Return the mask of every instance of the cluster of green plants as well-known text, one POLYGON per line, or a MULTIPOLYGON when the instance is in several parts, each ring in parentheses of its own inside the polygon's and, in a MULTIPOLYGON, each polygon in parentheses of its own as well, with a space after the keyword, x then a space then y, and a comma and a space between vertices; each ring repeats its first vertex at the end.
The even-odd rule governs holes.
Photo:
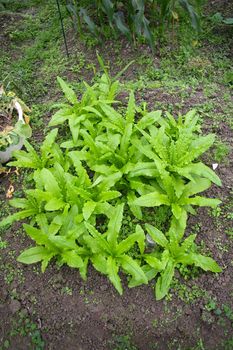
POLYGON ((81 1, 73 0, 66 0, 66 5, 70 15, 79 32, 82 33, 82 24, 84 23, 88 29, 98 40, 102 37, 109 33, 109 29, 114 36, 120 33, 127 37, 131 41, 135 41, 135 37, 144 38, 153 49, 154 45, 154 28, 159 32, 160 36, 164 34, 165 28, 169 25, 174 26, 184 14, 187 14, 191 22, 193 28, 198 31, 200 30, 200 19, 199 17, 202 0, 129 0, 125 1, 109 0, 92 1, 91 4, 85 0, 81 1))
POLYGON ((33 169, 30 188, 25 190, 25 198, 15 198, 10 201, 11 205, 20 210, 2 220, 0 227, 12 224, 15 221, 30 218, 30 223, 23 225, 27 234, 37 244, 20 254, 17 261, 28 264, 41 262, 43 272, 54 257, 60 265, 66 264, 71 267, 79 269, 82 278, 86 280, 88 265, 90 262, 97 271, 107 276, 121 295, 123 290, 119 271, 127 273, 129 288, 144 284, 156 278, 155 293, 158 301, 168 293, 176 268, 192 265, 199 267, 205 271, 220 272, 222 268, 210 257, 201 255, 195 242, 196 234, 185 235, 188 213, 195 214, 194 207, 203 206, 215 207, 221 202, 217 199, 203 197, 198 194, 209 188, 212 182, 221 186, 221 181, 215 173, 198 158, 214 143, 214 134, 202 136, 198 117, 193 110, 177 119, 167 112, 165 117, 161 111, 148 111, 145 102, 140 107, 136 104, 133 92, 130 93, 127 108, 120 107, 116 97, 120 89, 119 81, 111 79, 106 70, 101 78, 91 86, 85 83, 85 89, 80 101, 70 86, 59 77, 58 80, 67 101, 56 105, 59 110, 51 117, 50 127, 60 126, 60 135, 58 139, 58 128, 53 128, 47 135, 38 152, 26 141, 26 151, 15 151, 16 160, 8 164, 17 167, 33 169), (163 207, 168 209, 168 228, 165 232, 144 221, 144 211, 146 207, 152 208, 163 207), (139 222, 132 231, 122 236, 122 222, 126 208, 139 222), (148 249, 148 237, 155 243, 148 249))

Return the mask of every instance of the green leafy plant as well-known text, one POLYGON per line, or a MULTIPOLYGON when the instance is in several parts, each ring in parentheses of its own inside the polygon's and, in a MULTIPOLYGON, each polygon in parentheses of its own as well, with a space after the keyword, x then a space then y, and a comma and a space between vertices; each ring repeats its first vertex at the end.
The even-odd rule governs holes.
POLYGON ((124 205, 120 203, 112 212, 111 218, 110 218, 107 231, 103 234, 97 231, 93 226, 86 222, 86 226, 90 234, 89 236, 84 236, 84 240, 92 252, 93 254, 91 260, 95 268, 102 273, 107 275, 112 283, 121 295, 123 291, 121 283, 118 273, 120 267, 128 274, 132 276, 139 283, 143 283, 147 284, 147 278, 141 267, 137 260, 134 259, 126 253, 137 243, 141 254, 143 254, 145 247, 145 237, 142 229, 139 224, 136 227, 135 233, 130 234, 127 238, 119 242, 118 243, 118 238, 120 231, 122 222, 124 205))
POLYGON ((109 0, 94 1, 90 6, 86 1, 66 0, 67 9, 77 29, 82 33, 82 23, 84 23, 90 32, 99 40, 101 36, 107 34, 105 29, 108 25, 115 37, 118 31, 130 40, 135 42, 135 37, 143 37, 149 44, 152 49, 154 48, 155 37, 154 36, 154 30, 157 26, 160 30, 160 34, 164 33, 166 25, 172 23, 180 18, 179 13, 185 13, 189 16, 192 25, 196 30, 200 30, 200 23, 199 16, 201 1, 199 0, 143 0, 129 0, 125 1, 109 0))
POLYGON ((197 234, 193 234, 184 239, 183 238, 186 226, 186 221, 187 217, 185 213, 179 218, 179 222, 175 217, 173 217, 169 231, 165 234, 153 226, 146 223, 146 230, 154 241, 162 250, 158 252, 156 251, 150 254, 144 255, 145 260, 154 271, 154 274, 159 273, 155 288, 156 299, 159 300, 163 298, 168 292, 175 272, 176 265, 194 265, 206 271, 221 272, 221 269, 215 261, 211 258, 200 254, 196 252, 196 247, 194 242, 197 234))
POLYGON ((137 107, 133 92, 130 93, 127 108, 119 110, 115 106, 116 102, 115 97, 119 87, 119 81, 113 81, 106 72, 92 87, 86 84, 82 98, 78 100, 72 88, 61 79, 58 79, 68 103, 59 104, 59 110, 51 119, 51 126, 60 125, 63 129, 67 123, 70 131, 65 140, 57 141, 58 129, 51 130, 47 135, 38 152, 26 141, 26 151, 15 151, 15 160, 9 165, 33 169, 30 178, 30 188, 25 189, 25 198, 16 198, 10 201, 11 205, 20 210, 0 221, 0 227, 10 225, 15 221, 29 218, 30 222, 24 225, 25 232, 36 244, 20 254, 18 261, 28 264, 41 262, 43 272, 51 260, 55 258, 59 265, 66 264, 71 267, 79 269, 82 278, 86 279, 88 263, 92 264, 96 270, 106 275, 121 295, 123 290, 119 272, 125 272, 129 278, 129 288, 146 283, 157 276, 156 289, 156 299, 161 299, 168 293, 176 266, 194 265, 207 271, 220 272, 220 268, 214 260, 198 253, 194 241, 197 235, 191 235, 184 239, 188 211, 194 213, 192 206, 210 206, 215 207, 221 202, 216 199, 208 198, 196 195, 210 187, 212 182, 220 186, 221 182, 216 174, 197 158, 210 147, 215 139, 213 135, 201 136, 198 119, 194 110, 176 120, 168 113, 165 118, 160 111, 148 111, 146 105, 137 107), (172 214, 170 227, 166 234, 146 222, 145 228, 149 236, 156 243, 153 252, 147 250, 144 230, 138 223, 122 234, 123 211, 126 204, 138 221, 145 219, 141 207, 170 207, 171 211, 165 211, 168 220, 172 214))

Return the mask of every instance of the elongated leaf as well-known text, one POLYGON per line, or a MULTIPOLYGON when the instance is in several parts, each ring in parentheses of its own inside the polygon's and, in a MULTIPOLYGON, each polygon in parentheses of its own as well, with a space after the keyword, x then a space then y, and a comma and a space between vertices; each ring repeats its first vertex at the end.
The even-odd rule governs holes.
POLYGON ((137 241, 139 237, 137 233, 135 233, 128 236, 128 237, 120 242, 117 247, 117 256, 120 256, 130 250, 137 241))
POLYGON ((24 198, 15 198, 11 200, 10 200, 9 204, 12 206, 16 208, 25 209, 29 209, 31 205, 30 201, 28 199, 24 198))
POLYGON ((37 210, 33 208, 31 209, 26 209, 13 214, 5 218, 1 221, 0 222, 0 227, 4 227, 5 226, 10 225, 14 222, 20 220, 22 220, 28 217, 30 217, 36 214, 37 214, 37 210))
POLYGON ((148 282, 146 276, 141 268, 138 263, 134 259, 127 255, 125 255, 120 258, 119 258, 122 268, 131 275, 132 275, 134 279, 144 283, 147 284, 148 282))
POLYGON ((174 265, 173 261, 169 261, 165 269, 161 274, 157 281, 155 290, 156 296, 156 300, 161 300, 168 293, 172 279, 174 275, 174 265))
POLYGON ((33 247, 28 249, 21 253, 17 259, 17 261, 22 262, 20 263, 31 264, 36 263, 45 259, 51 254, 49 250, 47 248, 40 246, 36 247, 33 247))
POLYGON ((182 215, 184 210, 181 206, 176 203, 173 203, 172 206, 172 212, 175 217, 175 218, 179 220, 182 215))
POLYGON ((171 222, 170 228, 168 232, 170 239, 175 240, 178 242, 180 241, 184 234, 186 228, 187 222, 187 213, 184 209, 181 216, 177 220, 177 218, 173 216, 171 222))
POLYGON ((41 178, 43 181, 44 186, 46 190, 47 191, 53 193, 53 195, 59 198, 60 196, 61 198, 61 191, 57 181, 51 171, 45 168, 41 170, 41 178))
POLYGON ((117 243, 117 238, 120 231, 121 226, 123 217, 124 204, 121 204, 117 206, 113 213, 108 225, 107 239, 110 245, 115 246, 117 243))
POLYGON ((142 196, 136 199, 133 203, 133 204, 138 205, 144 207, 150 207, 159 206, 165 204, 165 205, 169 205, 169 200, 167 196, 158 192, 154 192, 142 196))
POLYGON ((136 218, 140 220, 142 219, 142 212, 140 206, 134 204, 134 202, 137 198, 134 192, 132 191, 130 191, 127 196, 128 202, 129 207, 131 211, 136 218))
POLYGON ((107 258, 103 254, 99 254, 97 255, 93 255, 91 258, 92 263, 95 269, 100 272, 104 274, 106 274, 108 273, 107 266, 107 258))
POLYGON ((93 201, 89 201, 85 203, 83 207, 83 216, 86 221, 88 220, 93 213, 96 207, 97 203, 93 201))
POLYGON ((85 257, 83 261, 83 266, 80 266, 79 269, 80 275, 83 280, 86 281, 87 277, 87 272, 89 257, 85 257))
POLYGON ((117 264, 116 263, 115 259, 113 257, 109 256, 107 260, 107 273, 110 280, 121 296, 123 293, 123 291, 120 278, 118 274, 119 268, 117 264))
POLYGON ((149 112, 138 121, 137 126, 138 128, 143 130, 149 126, 156 123, 161 117, 162 111, 158 110, 158 111, 149 112))
POLYGON ((104 192, 101 192, 99 196, 99 201, 110 201, 121 196, 121 192, 117 191, 108 191, 104 192))
POLYGON ((49 121, 49 126, 54 126, 62 124, 71 117, 73 116, 73 109, 69 107, 68 109, 67 107, 59 110, 52 116, 50 122, 49 121))
POLYGON ((26 224, 23 225, 23 226, 26 232, 29 236, 30 237, 39 245, 47 245, 48 247, 49 243, 48 236, 40 229, 38 229, 30 225, 26 224))
POLYGON ((145 226, 147 231, 151 237, 154 241, 156 243, 165 248, 167 247, 168 241, 165 235, 159 230, 153 226, 149 224, 146 224, 145 226))
POLYGON ((176 171, 181 175, 186 177, 191 180, 193 180, 193 175, 197 175, 208 179, 219 186, 221 186, 221 181, 214 171, 212 171, 209 167, 204 164, 200 162, 198 163, 190 164, 190 165, 180 168, 176 168, 176 171))
POLYGON ((64 94, 68 101, 72 104, 76 104, 77 102, 77 98, 75 93, 67 84, 62 78, 58 77, 57 78, 58 82, 61 87, 64 94))
POLYGON ((189 198, 181 201, 183 202, 181 203, 194 205, 201 206, 206 206, 215 207, 222 203, 221 202, 221 201, 217 199, 209 198, 198 196, 197 196, 193 198, 189 198))
POLYGON ((164 266, 163 267, 163 262, 157 258, 153 256, 148 255, 147 254, 144 258, 147 263, 154 269, 157 271, 159 271, 163 270, 164 266))
POLYGON ((192 254, 190 257, 195 265, 201 268, 205 271, 220 272, 223 270, 221 268, 212 258, 204 256, 200 254, 192 254))
POLYGON ((45 210, 50 211, 54 211, 64 208, 64 207, 66 203, 61 199, 57 198, 53 198, 47 202, 45 206, 45 210))
POLYGON ((62 256, 63 263, 64 262, 69 266, 75 268, 83 268, 84 264, 82 258, 78 255, 76 251, 72 250, 69 251, 63 252, 61 256, 62 256))

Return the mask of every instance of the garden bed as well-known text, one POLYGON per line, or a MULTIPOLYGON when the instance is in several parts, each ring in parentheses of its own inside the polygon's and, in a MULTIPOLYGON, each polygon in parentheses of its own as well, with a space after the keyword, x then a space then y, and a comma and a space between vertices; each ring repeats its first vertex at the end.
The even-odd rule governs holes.
MULTIPOLYGON (((233 296, 232 282, 233 264, 232 218, 233 200, 232 175, 232 143, 233 129, 232 112, 233 108, 232 87, 224 81, 224 74, 232 69, 232 28, 218 31, 214 28, 208 35, 204 35, 197 48, 190 47, 185 33, 183 41, 177 41, 174 49, 168 43, 165 51, 152 55, 144 45, 133 49, 123 40, 116 43, 110 39, 105 46, 97 48, 110 67, 113 75, 134 59, 133 63, 120 79, 126 88, 134 89, 137 102, 147 101, 150 109, 168 110, 175 115, 196 108, 202 117, 204 133, 215 132, 217 141, 205 157, 206 165, 218 164, 216 171, 222 182, 222 187, 213 186, 206 192, 208 197, 222 199, 222 205, 216 209, 200 208, 196 216, 190 216, 188 222, 188 232, 197 234, 197 243, 201 246, 202 252, 213 257, 223 269, 220 274, 216 274, 192 270, 183 274, 176 272, 170 293, 163 301, 155 301, 153 283, 131 289, 127 288, 127 279, 122 274, 124 293, 121 297, 105 277, 90 267, 86 283, 81 279, 78 271, 65 266, 60 268, 53 262, 42 275, 39 265, 23 265, 16 261, 17 256, 31 244, 31 239, 27 238, 20 223, 15 223, 10 229, 1 229, 0 244, 1 253, 0 264, 0 349, 60 349, 91 350, 122 349, 159 350, 169 349, 194 350, 232 350, 233 296)), ((56 82, 57 75, 69 80, 80 96, 82 80, 92 81, 93 70, 99 70, 95 52, 89 37, 86 45, 74 38, 72 28, 67 28, 70 59, 66 59, 55 5, 51 2, 39 5, 32 1, 31 7, 18 10, 29 16, 16 18, 13 22, 1 15, 2 37, 6 38, 0 58, 0 74, 4 78, 9 71, 9 82, 14 78, 24 81, 23 88, 16 93, 32 107, 32 122, 33 136, 30 142, 38 149, 38 144, 42 142, 52 113, 49 107, 62 98, 56 82), (19 46, 22 53, 18 53, 19 46)), ((22 190, 27 187, 29 173, 22 170, 17 174, 13 170, 10 174, 0 175, 0 193, 1 219, 11 212, 6 196, 9 185, 14 185, 16 198, 22 196, 22 190)), ((225 13, 220 1, 214 1, 215 8, 207 9, 208 16, 220 10, 225 13)), ((119 96, 125 106, 127 102, 126 92, 119 96)), ((131 218, 125 216, 124 227, 129 227, 131 218)), ((152 212, 150 220, 154 221, 152 212)))

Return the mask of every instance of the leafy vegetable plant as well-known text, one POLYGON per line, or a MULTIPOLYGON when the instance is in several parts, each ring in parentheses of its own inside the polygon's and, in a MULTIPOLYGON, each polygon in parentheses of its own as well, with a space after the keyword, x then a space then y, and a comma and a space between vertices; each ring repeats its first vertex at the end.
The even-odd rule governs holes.
POLYGON ((30 188, 25 190, 25 198, 15 198, 9 203, 19 210, 0 222, 0 227, 10 225, 15 221, 29 218, 30 222, 24 225, 25 232, 37 244, 20 254, 18 261, 28 264, 41 262, 43 272, 52 258, 57 260, 60 265, 64 264, 79 269, 81 276, 86 279, 88 263, 92 264, 96 270, 106 275, 121 295, 123 290, 119 271, 125 272, 129 277, 129 287, 145 284, 156 277, 156 299, 161 299, 168 293, 176 266, 181 264, 198 266, 206 271, 221 272, 220 268, 214 260, 198 253, 194 242, 196 235, 184 237, 188 213, 195 213, 193 206, 217 206, 221 201, 197 195, 210 187, 212 182, 221 186, 221 181, 215 173, 197 158, 213 144, 214 135, 202 136, 198 119, 194 110, 177 119, 168 114, 164 117, 161 111, 148 111, 145 104, 143 108, 137 106, 132 91, 129 96, 127 109, 117 109, 115 97, 119 88, 119 81, 110 79, 106 71, 101 78, 92 86, 85 84, 85 91, 79 101, 74 91, 60 77, 58 80, 68 102, 59 105, 59 111, 55 113, 51 120, 50 125, 68 126, 70 131, 65 141, 57 142, 58 129, 52 129, 47 135, 38 152, 26 141, 26 151, 15 151, 15 160, 9 165, 33 169, 30 178, 30 188), (143 227, 136 224, 134 232, 127 231, 127 236, 122 235, 122 223, 125 205, 129 207, 133 215, 143 223, 143 207, 156 207, 161 205, 170 207, 172 215, 170 228, 165 234, 152 225, 145 223, 147 233, 155 243, 155 248, 152 252, 148 251, 143 227))
POLYGON ((153 226, 146 223, 146 229, 150 236, 158 246, 160 249, 150 254, 145 254, 144 258, 147 263, 154 271, 154 273, 159 274, 155 287, 155 291, 156 299, 159 300, 163 298, 168 292, 174 275, 175 269, 177 265, 194 265, 203 269, 204 271, 221 272, 221 269, 215 261, 211 258, 200 254, 196 252, 196 246, 194 242, 197 234, 193 234, 184 239, 183 238, 186 225, 186 215, 185 213, 179 218, 179 222, 174 216, 172 219, 169 231, 165 234, 153 226))

